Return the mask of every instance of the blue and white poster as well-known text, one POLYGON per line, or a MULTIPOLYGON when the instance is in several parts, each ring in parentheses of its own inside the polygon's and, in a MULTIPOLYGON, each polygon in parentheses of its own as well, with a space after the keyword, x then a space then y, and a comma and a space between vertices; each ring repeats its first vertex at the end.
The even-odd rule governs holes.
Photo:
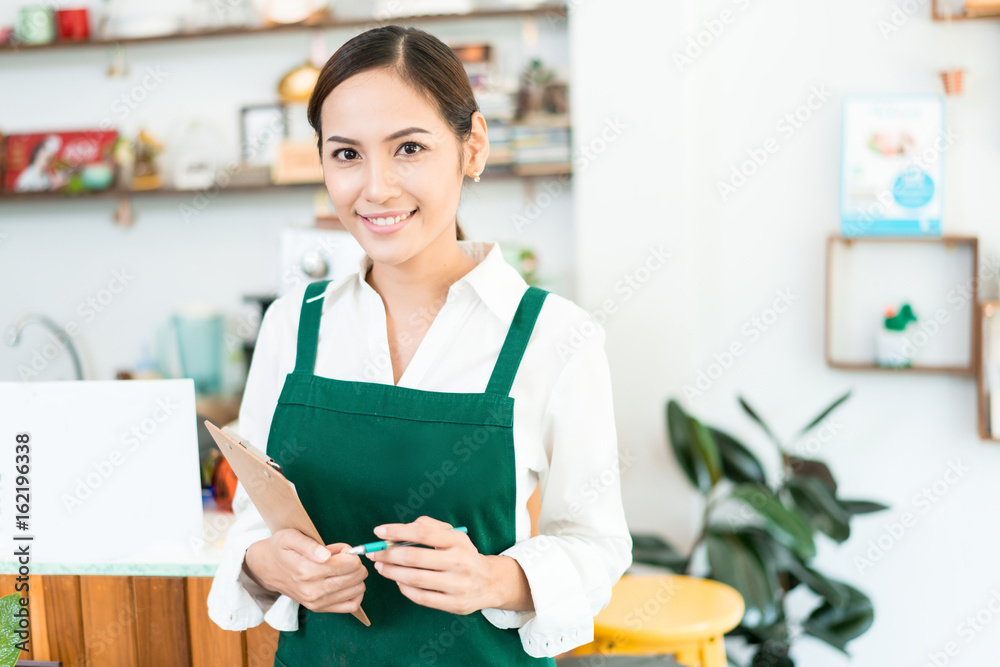
POLYGON ((953 140, 944 128, 944 99, 939 95, 897 95, 873 97, 849 97, 845 99, 843 114, 843 151, 841 207, 842 236, 941 236, 944 158, 953 140))

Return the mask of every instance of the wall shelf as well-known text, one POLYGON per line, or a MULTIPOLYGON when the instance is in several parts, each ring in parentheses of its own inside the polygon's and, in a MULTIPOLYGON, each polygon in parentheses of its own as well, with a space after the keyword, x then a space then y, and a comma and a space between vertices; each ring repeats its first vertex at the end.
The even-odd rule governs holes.
POLYGON ((827 240, 825 354, 828 366, 841 369, 904 373, 920 372, 972 376, 977 375, 978 263, 978 241, 976 237, 950 236, 935 238, 888 238, 866 237, 846 238, 834 235, 827 240), (918 351, 912 366, 905 368, 886 368, 876 364, 874 354, 875 338, 886 305, 900 306, 899 300, 907 300, 916 311, 921 338, 916 330, 911 336, 918 351))
POLYGON ((0 44, 0 55, 21 52, 75 49, 93 47, 238 36, 245 35, 258 35, 342 28, 373 27, 378 24, 404 23, 409 24, 436 21, 451 21, 532 17, 567 18, 567 9, 565 3, 549 3, 530 8, 513 9, 478 10, 460 14, 443 14, 396 16, 383 19, 354 17, 348 18, 339 18, 335 15, 323 14, 309 20, 293 24, 270 24, 253 27, 236 27, 208 30, 193 31, 144 37, 102 38, 71 42, 54 42, 40 45, 12 44, 0 44))
MULTIPOLYGON (((77 201, 95 199, 107 199, 129 197, 191 196, 199 193, 214 191, 214 188, 195 189, 162 188, 146 190, 130 190, 112 187, 105 190, 84 192, 72 194, 62 192, 36 191, 26 192, 0 193, 0 205, 28 202, 77 201)), ((559 164, 531 165, 488 165, 482 176, 496 178, 518 178, 566 176, 571 173, 571 164, 559 164)), ((276 184, 232 184, 218 188, 221 194, 237 194, 294 191, 312 188, 326 188, 323 182, 276 184)))
MULTIPOLYGON (((991 382, 989 375, 991 371, 987 366, 990 357, 1000 356, 1000 301, 988 301, 981 304, 979 333, 981 344, 978 351, 977 375, 978 385, 978 418, 980 439, 1000 443, 1000 408, 993 410, 990 405, 991 397, 987 387, 991 382)), ((992 400, 1000 401, 1000 387, 994 392, 998 395, 992 400)), ((1000 379, 996 376, 1000 371, 994 370, 993 383, 1000 379)))

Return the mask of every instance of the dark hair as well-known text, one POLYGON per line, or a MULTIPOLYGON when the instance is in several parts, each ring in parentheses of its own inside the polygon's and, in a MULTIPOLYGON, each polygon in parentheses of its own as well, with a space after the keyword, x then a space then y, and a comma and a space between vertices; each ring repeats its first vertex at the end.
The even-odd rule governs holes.
MULTIPOLYGON (((437 38, 422 30, 390 25, 372 29, 354 37, 340 47, 322 68, 308 104, 307 111, 309 123, 317 133, 317 146, 322 161, 321 109, 324 101, 334 88, 352 76, 365 71, 382 68, 391 70, 424 95, 434 104, 461 144, 471 135, 473 112, 480 111, 469 80, 462 64, 451 49, 437 38)), ((456 223, 457 237, 460 241, 465 238, 460 226, 456 223)), ((464 152, 460 151, 460 170, 464 170, 464 152)))

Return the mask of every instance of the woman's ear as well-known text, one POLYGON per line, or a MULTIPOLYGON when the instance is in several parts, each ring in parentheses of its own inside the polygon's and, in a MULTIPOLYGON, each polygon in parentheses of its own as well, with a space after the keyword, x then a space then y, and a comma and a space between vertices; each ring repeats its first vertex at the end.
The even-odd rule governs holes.
POLYGON ((471 177, 473 173, 477 172, 481 174, 484 171, 489 153, 489 142, 485 117, 477 110, 472 116, 472 122, 471 133, 465 144, 466 158, 466 174, 471 177))

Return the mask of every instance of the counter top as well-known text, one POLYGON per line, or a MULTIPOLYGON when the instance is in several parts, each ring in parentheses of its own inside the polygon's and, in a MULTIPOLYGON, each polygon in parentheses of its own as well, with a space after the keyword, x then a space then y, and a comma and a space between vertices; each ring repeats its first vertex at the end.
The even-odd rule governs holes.
MULTIPOLYGON (((30 573, 34 575, 97 575, 144 576, 213 577, 221 559, 222 548, 229 529, 235 520, 233 512, 218 509, 210 499, 203 508, 203 539, 191 541, 191 549, 167 554, 159 554, 139 560, 133 559, 95 563, 59 563, 29 562, 30 573)), ((5 561, 0 564, 0 574, 18 574, 19 563, 11 561, 5 561)))

